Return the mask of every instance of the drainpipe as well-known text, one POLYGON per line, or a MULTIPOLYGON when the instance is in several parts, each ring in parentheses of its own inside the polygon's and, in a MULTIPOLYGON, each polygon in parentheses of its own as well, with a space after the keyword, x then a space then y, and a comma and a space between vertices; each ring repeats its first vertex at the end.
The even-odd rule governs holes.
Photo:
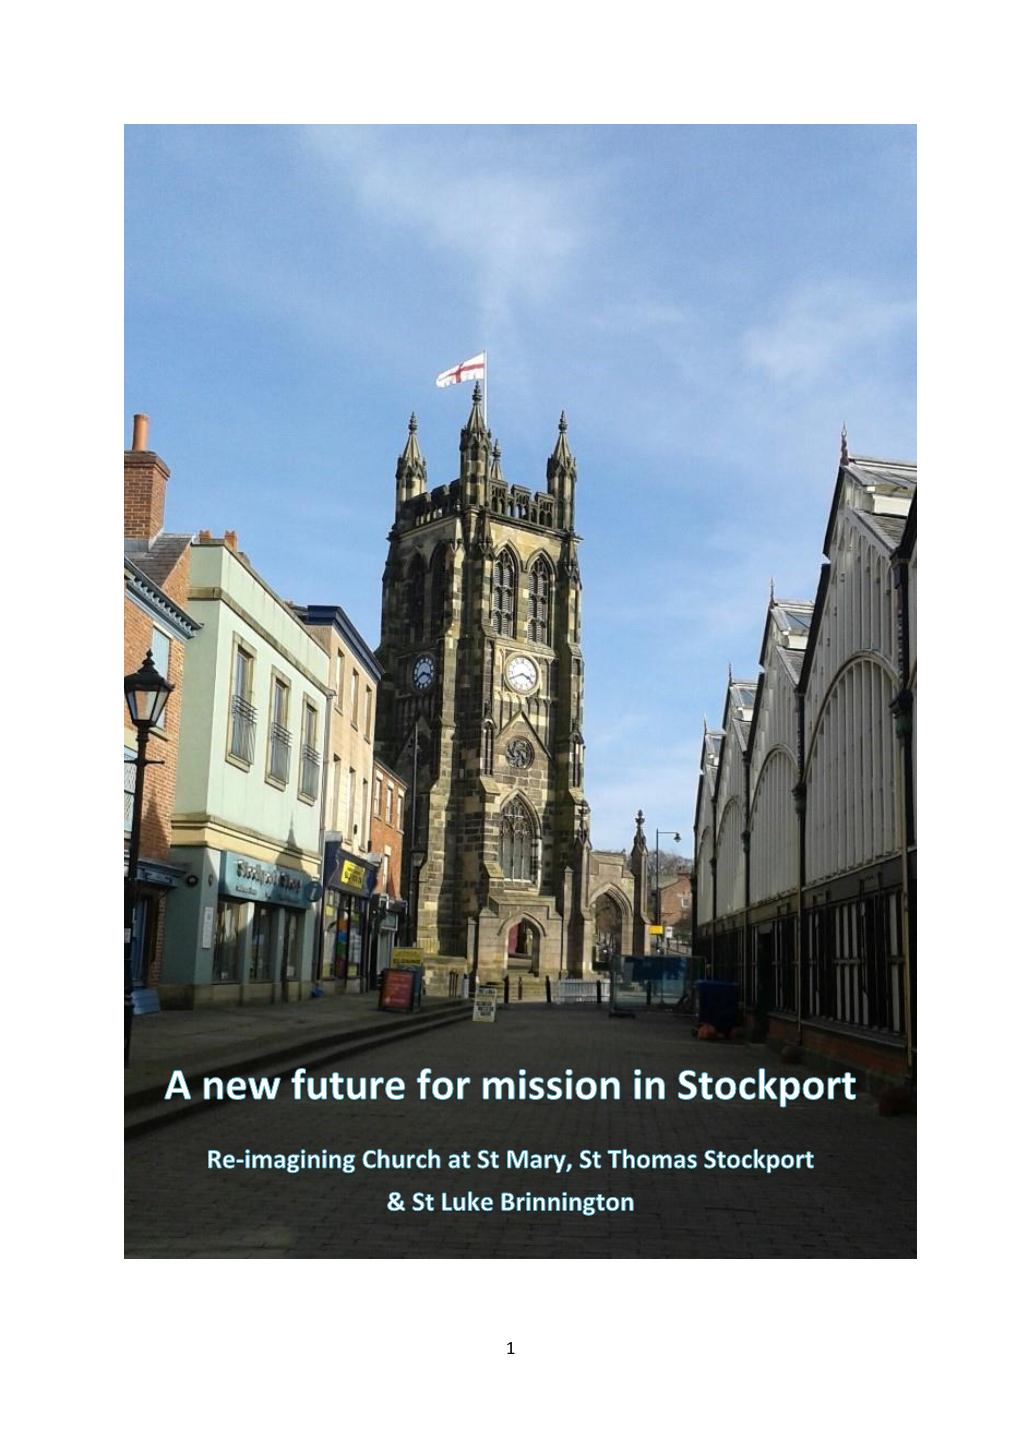
POLYGON ((751 961, 751 941, 752 931, 750 917, 751 894, 750 881, 751 857, 750 802, 750 756, 743 757, 744 789, 744 806, 745 826, 741 834, 741 841, 743 853, 744 887, 743 956, 743 963, 741 968, 742 1000, 746 1003, 746 982, 751 961))
POLYGON ((333 704, 337 693, 331 690, 326 693, 326 722, 324 730, 324 737, 320 808, 320 876, 322 887, 316 931, 316 941, 313 954, 313 985, 321 981, 324 954, 326 909, 325 900, 325 840, 328 784, 333 704))
POLYGON ((806 972, 804 962, 806 955, 803 900, 806 869, 806 810, 807 788, 804 769, 804 720, 805 698, 801 690, 796 693, 797 719, 798 780, 793 789, 794 804, 797 823, 797 857, 795 939, 795 958, 797 981, 797 1045, 803 1044, 803 1010, 806 972))
POLYGON ((915 950, 914 901, 910 875, 910 847, 914 839, 913 830, 914 807, 912 749, 913 715, 913 697, 910 687, 908 562, 906 557, 897 556, 893 564, 898 613, 900 690, 891 707, 895 722, 895 733, 900 744, 897 770, 899 813, 901 840, 901 909, 904 949, 904 996, 907 1081, 916 1081, 916 1057, 914 1049, 914 973, 916 962, 915 950))

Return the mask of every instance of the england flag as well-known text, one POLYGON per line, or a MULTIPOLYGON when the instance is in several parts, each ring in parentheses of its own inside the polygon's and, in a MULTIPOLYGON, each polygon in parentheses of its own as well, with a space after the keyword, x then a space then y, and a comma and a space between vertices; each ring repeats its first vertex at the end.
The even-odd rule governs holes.
POLYGON ((435 382, 438 387, 444 387, 470 380, 482 380, 485 376, 485 354, 484 352, 438 375, 435 382))

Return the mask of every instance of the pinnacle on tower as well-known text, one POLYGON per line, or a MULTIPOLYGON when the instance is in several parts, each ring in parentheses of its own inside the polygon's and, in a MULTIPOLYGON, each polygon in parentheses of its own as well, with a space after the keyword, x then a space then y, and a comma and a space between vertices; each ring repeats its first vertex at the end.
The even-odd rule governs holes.
POLYGON ((427 486, 427 465, 420 449, 417 437, 418 424, 416 416, 412 411, 408 425, 408 438, 403 451, 398 459, 395 473, 397 482, 397 508, 403 503, 424 491, 427 486))
POLYGON ((553 451, 547 462, 546 475, 548 492, 559 502, 560 526, 567 530, 573 530, 574 504, 574 489, 576 484, 577 466, 567 439, 567 416, 562 410, 558 425, 559 434, 553 451))
POLYGON ((498 483, 505 484, 504 478, 501 466, 501 451, 499 442, 497 438, 494 445, 489 474, 490 481, 498 483))
POLYGON ((483 417, 481 384, 476 382, 474 387, 471 411, 466 424, 461 431, 460 444, 461 461, 460 468, 460 478, 464 485, 464 499, 467 506, 478 504, 483 500, 486 482, 488 478, 490 454, 492 445, 491 438, 483 417))
POLYGON ((474 386, 472 398, 472 409, 462 435, 466 433, 475 435, 488 436, 482 408, 482 391, 480 383, 476 381, 474 386))

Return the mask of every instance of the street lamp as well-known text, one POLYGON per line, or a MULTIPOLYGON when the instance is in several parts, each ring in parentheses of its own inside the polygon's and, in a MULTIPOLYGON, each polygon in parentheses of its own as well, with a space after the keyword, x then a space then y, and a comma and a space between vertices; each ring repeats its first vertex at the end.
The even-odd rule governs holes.
POLYGON ((163 678, 156 669, 149 649, 139 670, 124 678, 125 699, 131 720, 137 731, 138 749, 135 761, 136 775, 125 890, 125 912, 124 931, 125 953, 125 1068, 129 1063, 133 1009, 132 945, 137 892, 137 878, 145 767, 164 763, 145 759, 150 729, 160 724, 170 695, 175 687, 163 678))
MULTIPOLYGON (((673 828, 659 829, 655 830, 655 848, 656 864, 655 868, 656 884, 656 910, 655 923, 657 927, 661 924, 660 860, 659 836, 666 834, 673 828)), ((666 951, 664 937, 657 937, 661 951, 666 951)), ((678 843, 681 839, 679 831, 674 831, 673 840, 678 843)))
POLYGON ((409 903, 408 927, 412 946, 417 944, 418 922, 418 888, 420 867, 424 864, 427 853, 421 844, 418 832, 418 775, 420 740, 419 731, 419 717, 416 716, 414 726, 412 764, 410 839, 409 903))
POLYGON ((411 928, 411 946, 417 946, 418 938, 418 908, 420 871, 425 861, 427 853, 424 848, 414 847, 411 852, 413 899, 410 918, 411 928))

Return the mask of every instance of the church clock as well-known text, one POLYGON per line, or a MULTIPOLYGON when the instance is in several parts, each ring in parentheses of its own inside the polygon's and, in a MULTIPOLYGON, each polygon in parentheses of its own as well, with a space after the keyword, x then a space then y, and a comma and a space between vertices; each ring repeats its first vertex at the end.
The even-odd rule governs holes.
POLYGON ((431 655, 422 654, 415 659, 413 667, 413 681, 415 689, 419 691, 425 691, 432 685, 435 675, 435 664, 431 655))
POLYGON ((538 670, 533 660, 529 657, 522 655, 518 655, 511 658, 506 667, 506 677, 509 684, 516 692, 522 694, 532 691, 538 684, 538 670))

